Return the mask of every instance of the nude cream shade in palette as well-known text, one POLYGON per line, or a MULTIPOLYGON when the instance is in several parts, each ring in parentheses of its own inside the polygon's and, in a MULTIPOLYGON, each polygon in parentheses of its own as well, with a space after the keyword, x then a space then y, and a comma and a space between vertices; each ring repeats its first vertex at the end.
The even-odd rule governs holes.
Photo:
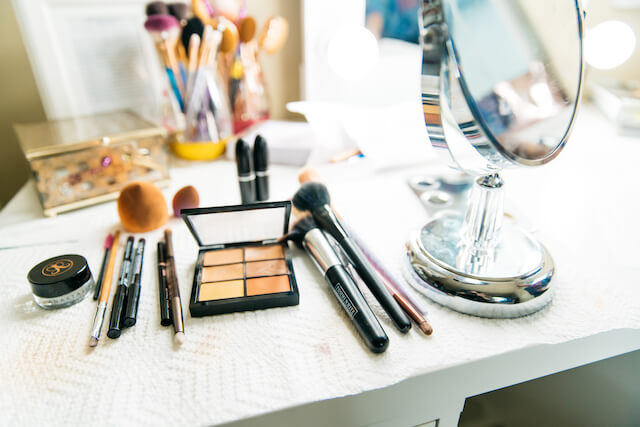
POLYGON ((188 209, 180 211, 182 216, 200 247, 196 265, 189 308, 193 317, 295 305, 299 304, 299 295, 292 264, 286 243, 278 243, 277 239, 288 231, 291 202, 283 201, 234 206, 188 209))

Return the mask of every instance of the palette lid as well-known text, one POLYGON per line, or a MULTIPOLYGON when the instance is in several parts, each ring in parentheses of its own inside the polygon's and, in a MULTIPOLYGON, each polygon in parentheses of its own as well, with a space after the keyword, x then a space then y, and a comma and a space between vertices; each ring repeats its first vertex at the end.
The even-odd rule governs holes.
POLYGON ((188 209, 181 210, 181 215, 200 247, 226 247, 242 245, 249 243, 273 243, 280 237, 288 232, 291 204, 289 200, 241 205, 188 209))

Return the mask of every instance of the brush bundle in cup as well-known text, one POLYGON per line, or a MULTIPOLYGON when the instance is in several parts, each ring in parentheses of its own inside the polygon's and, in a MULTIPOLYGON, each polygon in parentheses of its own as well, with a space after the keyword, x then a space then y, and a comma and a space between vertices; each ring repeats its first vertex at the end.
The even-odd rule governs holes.
POLYGON ((229 72, 229 82, 230 102, 233 113, 233 127, 235 133, 239 133, 256 124, 269 118, 268 101, 265 86, 265 82, 262 70, 258 60, 259 53, 264 51, 270 54, 277 52, 285 42, 288 34, 288 23, 283 17, 271 17, 266 23, 260 35, 256 38, 257 26, 255 18, 248 16, 238 21, 239 41, 239 47, 229 72))
POLYGON ((231 119, 225 85, 221 84, 217 72, 217 64, 218 52, 224 48, 224 29, 220 27, 215 19, 204 24, 198 17, 189 17, 189 9, 186 4, 179 3, 166 5, 160 1, 147 4, 147 17, 145 28, 153 39, 159 58, 165 70, 172 97, 184 124, 184 132, 172 146, 173 151, 180 157, 194 160, 213 159, 224 151, 225 145, 231 134, 231 119))

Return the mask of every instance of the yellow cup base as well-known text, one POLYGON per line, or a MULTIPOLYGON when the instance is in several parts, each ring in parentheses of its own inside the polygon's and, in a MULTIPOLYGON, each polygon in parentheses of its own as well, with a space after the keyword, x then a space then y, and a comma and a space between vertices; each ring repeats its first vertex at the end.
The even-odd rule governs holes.
POLYGON ((212 160, 218 158, 225 150, 226 144, 230 138, 225 139, 217 142, 206 141, 198 142, 171 142, 170 147, 173 153, 180 158, 188 160, 212 160))

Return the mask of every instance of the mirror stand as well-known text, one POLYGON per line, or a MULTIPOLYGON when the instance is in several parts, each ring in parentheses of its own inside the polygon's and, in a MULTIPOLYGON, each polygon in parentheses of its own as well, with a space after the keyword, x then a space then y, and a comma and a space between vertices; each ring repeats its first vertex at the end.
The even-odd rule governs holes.
POLYGON ((504 182, 498 173, 477 177, 472 188, 465 214, 446 213, 431 220, 408 243, 408 253, 411 266, 417 275, 410 281, 416 289, 449 308, 469 314, 487 317, 517 317, 533 313, 546 305, 552 298, 551 279, 554 273, 554 263, 546 248, 504 214, 504 182))

